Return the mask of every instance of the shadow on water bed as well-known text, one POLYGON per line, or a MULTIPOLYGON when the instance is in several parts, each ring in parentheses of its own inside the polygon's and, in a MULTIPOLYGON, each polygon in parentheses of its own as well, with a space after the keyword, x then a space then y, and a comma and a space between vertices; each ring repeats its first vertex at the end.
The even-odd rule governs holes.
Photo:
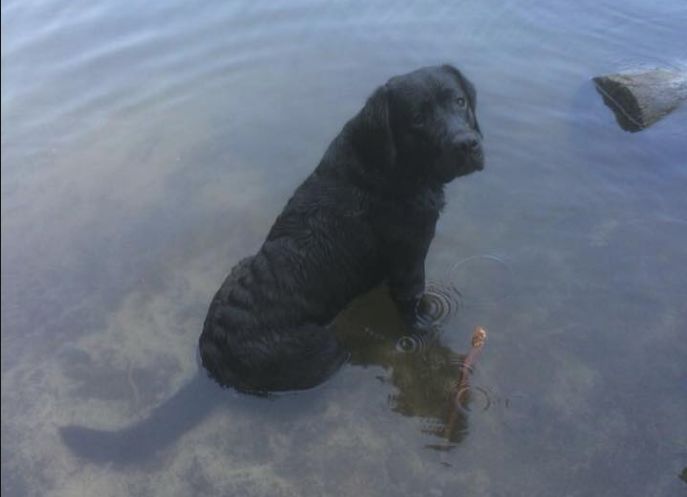
POLYGON ((198 374, 171 398, 158 407, 143 421, 130 427, 115 431, 98 430, 74 425, 60 428, 60 433, 65 443, 76 454, 92 462, 112 462, 119 466, 140 463, 152 457, 177 441, 180 436, 201 421, 223 402, 222 395, 229 395, 204 375, 198 374))
MULTIPOLYGON (((388 397, 390 410, 407 417, 415 417, 421 419, 421 431, 445 440, 440 444, 427 444, 428 449, 448 450, 463 440, 467 433, 467 414, 453 405, 453 395, 464 356, 455 352, 441 342, 438 321, 425 335, 405 335, 403 324, 385 288, 380 288, 354 301, 333 323, 341 340, 351 354, 350 364, 364 367, 381 366, 386 374, 376 376, 377 380, 389 385, 392 389, 388 397)), ((258 417, 263 409, 253 403, 279 401, 280 394, 257 398, 221 387, 200 371, 197 375, 169 399, 156 408, 144 420, 129 427, 113 431, 100 430, 74 425, 59 428, 64 443, 77 455, 94 463, 112 463, 119 467, 143 463, 159 455, 187 432, 220 407, 235 411, 253 409, 250 415, 258 417), (238 399, 253 399, 254 402, 242 402, 238 399)), ((450 295, 447 291, 443 296, 445 306, 456 308, 458 303, 449 303, 450 295)), ((437 318, 443 318, 439 309, 437 318)))

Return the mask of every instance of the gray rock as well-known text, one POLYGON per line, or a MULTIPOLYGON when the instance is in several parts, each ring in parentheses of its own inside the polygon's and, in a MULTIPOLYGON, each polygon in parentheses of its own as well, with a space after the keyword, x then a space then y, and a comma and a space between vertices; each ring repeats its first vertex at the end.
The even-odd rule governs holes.
POLYGON ((687 99, 687 73, 672 69, 655 69, 638 72, 633 72, 605 75, 593 78, 597 91, 602 95, 604 102, 614 113, 619 125, 626 131, 637 132, 650 126, 677 108, 683 100, 687 99))

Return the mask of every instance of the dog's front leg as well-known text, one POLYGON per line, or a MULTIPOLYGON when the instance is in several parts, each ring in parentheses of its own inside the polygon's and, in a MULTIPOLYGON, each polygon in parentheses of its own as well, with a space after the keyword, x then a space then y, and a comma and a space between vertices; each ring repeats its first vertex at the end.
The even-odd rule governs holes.
POLYGON ((385 241, 385 251, 387 270, 387 282, 391 296, 406 324, 412 328, 419 329, 425 328, 427 324, 427 317, 422 315, 422 308, 420 304, 425 291, 425 259, 435 232, 435 227, 439 212, 429 212, 422 215, 408 216, 405 220, 394 223, 390 223, 386 226, 385 241))
POLYGON ((387 281, 390 293, 405 323, 412 328, 424 328, 428 322, 421 312, 421 302, 425 289, 425 257, 429 244, 429 240, 427 243, 414 247, 414 249, 401 254, 392 261, 387 281))
POLYGON ((395 302, 403 318, 410 324, 414 324, 417 319, 418 306, 424 292, 425 287, 424 260, 418 263, 402 267, 398 267, 392 274, 388 280, 388 284, 391 296, 395 302))

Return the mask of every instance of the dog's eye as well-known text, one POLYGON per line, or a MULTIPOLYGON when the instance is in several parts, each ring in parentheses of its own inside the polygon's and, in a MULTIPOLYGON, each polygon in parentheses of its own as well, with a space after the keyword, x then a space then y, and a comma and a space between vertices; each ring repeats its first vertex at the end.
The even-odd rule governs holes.
POLYGON ((463 97, 459 97, 456 101, 458 106, 463 109, 466 105, 466 101, 463 97))

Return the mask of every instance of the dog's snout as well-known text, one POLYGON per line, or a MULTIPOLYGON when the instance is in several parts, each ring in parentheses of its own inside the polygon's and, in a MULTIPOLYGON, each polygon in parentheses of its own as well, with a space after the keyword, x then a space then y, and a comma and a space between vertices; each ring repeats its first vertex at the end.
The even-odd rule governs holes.
POLYGON ((473 153, 479 149, 480 144, 478 140, 474 138, 470 138, 465 141, 465 145, 464 146, 467 150, 468 152, 473 153))
POLYGON ((481 148, 481 144, 479 140, 476 136, 468 134, 463 134, 456 137, 455 142, 456 145, 460 151, 466 154, 473 155, 479 153, 481 148))

